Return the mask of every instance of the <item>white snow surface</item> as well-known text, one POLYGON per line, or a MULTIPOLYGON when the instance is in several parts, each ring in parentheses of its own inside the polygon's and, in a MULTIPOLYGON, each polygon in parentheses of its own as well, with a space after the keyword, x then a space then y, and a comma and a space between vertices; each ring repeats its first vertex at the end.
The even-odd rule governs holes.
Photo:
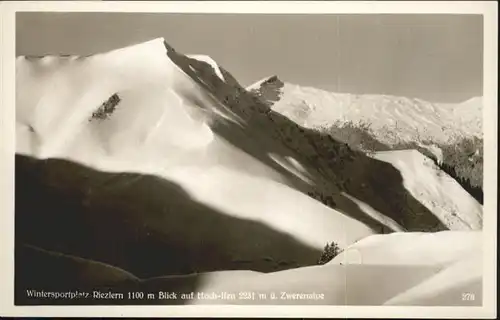
POLYGON ((481 248, 482 240, 482 232, 478 231, 444 231, 435 233, 417 232, 396 232, 384 235, 373 235, 365 238, 349 246, 341 253, 327 264, 350 264, 383 265, 391 264, 400 265, 450 265, 471 253, 481 248))
POLYGON ((457 181, 441 170, 435 164, 432 160, 416 150, 401 150, 399 151, 377 152, 372 156, 379 160, 390 163, 400 171, 402 175, 405 188, 421 203, 437 216, 450 230, 478 230, 482 229, 482 205, 463 189, 457 181))
MULTIPOLYGON (((306 127, 315 128, 326 128, 335 124, 342 124, 348 122, 369 124, 373 133, 380 141, 391 145, 402 142, 417 141, 431 141, 435 143, 448 143, 464 137, 475 137, 482 138, 482 97, 476 97, 461 103, 452 104, 434 103, 420 99, 394 96, 388 95, 335 93, 310 87, 301 86, 289 83, 284 83, 281 99, 272 106, 273 110, 279 112, 306 127)), ((261 81, 248 88, 259 88, 261 81)))
MULTIPOLYGON (((450 306, 481 306, 482 292, 482 232, 470 232, 447 231, 435 233, 395 233, 387 235, 374 235, 361 240, 348 248, 334 259, 325 265, 300 268, 266 274, 248 271, 223 271, 197 274, 201 292, 219 295, 219 299, 204 299, 196 297, 190 304, 294 305, 383 305, 450 306), (239 293, 255 293, 255 298, 241 299, 239 293), (475 296, 473 300, 462 300, 462 293, 470 293, 475 296)), ((189 276, 184 280, 189 284, 189 276)), ((173 276, 173 281, 180 281, 173 276)))
POLYGON ((205 62, 211 65, 215 72, 218 77, 223 81, 225 81, 225 79, 222 73, 218 64, 210 57, 206 55, 192 54, 188 54, 187 57, 201 61, 205 62))

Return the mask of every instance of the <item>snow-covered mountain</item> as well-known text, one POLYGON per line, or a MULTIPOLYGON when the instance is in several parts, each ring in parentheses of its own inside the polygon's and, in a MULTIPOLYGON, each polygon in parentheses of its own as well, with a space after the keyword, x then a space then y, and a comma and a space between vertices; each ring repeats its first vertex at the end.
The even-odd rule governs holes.
POLYGON ((451 230, 480 230, 482 226, 482 206, 475 200, 452 178, 435 165, 433 161, 416 150, 404 150, 398 151, 377 152, 372 156, 376 159, 390 163, 401 172, 405 186, 416 199, 439 217, 451 230), (467 211, 467 215, 456 214, 462 210, 467 211))
MULTIPOLYGON (((406 232, 420 251, 432 250, 417 240, 419 232, 434 233, 435 249, 459 262, 463 255, 458 241, 481 233, 482 207, 438 168, 426 164, 426 158, 418 153, 392 153, 369 155, 355 150, 318 131, 303 127, 272 109, 258 97, 248 92, 221 66, 208 56, 181 54, 160 38, 148 42, 88 57, 18 57, 16 63, 16 248, 20 252, 16 261, 18 287, 51 287, 108 286, 115 283, 160 288, 164 291, 209 289, 240 290, 247 285, 264 290, 322 291, 329 296, 323 303, 352 304, 416 303, 433 304, 427 300, 435 293, 419 292, 399 301, 398 295, 454 266, 437 263, 432 266, 396 267, 331 265, 308 267, 315 264, 326 243, 335 242, 344 250, 373 236, 389 237, 386 233, 406 232), (365 280, 376 271, 378 281, 398 283, 381 294, 379 286, 366 285, 365 280), (444 230, 457 239, 455 246, 439 245, 449 241, 444 230), (354 279, 348 293, 344 284, 348 274, 354 279), (41 264, 51 271, 35 277, 41 264)), ((480 259, 473 259, 467 267, 478 271, 465 281, 466 288, 479 293, 480 259)), ((447 292, 448 304, 471 304, 470 300, 450 302, 456 286, 456 278, 439 283, 438 292, 447 292)), ((380 246, 395 246, 391 237, 380 246)), ((471 251, 480 252, 480 242, 475 243, 471 251)), ((267 303, 294 303, 298 301, 282 300, 267 303)), ((400 256, 393 256, 391 264, 396 264, 400 256)))
POLYGON ((286 116, 303 126, 310 128, 322 129, 337 124, 342 124, 347 122, 368 124, 370 129, 379 141, 391 145, 407 142, 432 142, 438 144, 452 143, 464 137, 475 137, 482 138, 482 97, 475 97, 457 104, 433 103, 419 99, 386 95, 366 94, 362 95, 330 92, 323 90, 282 82, 276 75, 259 81, 246 88, 261 97, 271 105, 272 109, 286 116))

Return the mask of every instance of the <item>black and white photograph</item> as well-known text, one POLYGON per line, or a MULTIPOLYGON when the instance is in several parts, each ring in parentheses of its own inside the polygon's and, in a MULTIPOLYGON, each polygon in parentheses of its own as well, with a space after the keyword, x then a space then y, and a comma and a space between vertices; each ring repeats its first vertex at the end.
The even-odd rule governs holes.
MULTIPOLYGON (((498 11, 495 3, 478 2, 477 12, 351 12, 328 10, 313 13, 285 12, 288 2, 275 2, 271 12, 206 12, 188 9, 204 5, 199 2, 184 3, 185 10, 129 10, 137 4, 94 2, 85 4, 92 10, 69 10, 70 2, 61 10, 20 10, 13 13, 13 43, 10 71, 12 128, 12 198, 9 256, 2 256, 2 265, 12 264, 11 309, 33 306, 112 306, 145 308, 149 306, 218 307, 232 306, 321 308, 326 307, 429 307, 461 307, 464 313, 495 316, 490 301, 497 301, 492 276, 484 271, 496 269, 496 250, 487 254, 496 241, 496 92, 487 65, 496 54, 488 41, 497 41, 486 34, 486 7, 498 11)), ((236 1, 225 4, 237 8, 236 1)))

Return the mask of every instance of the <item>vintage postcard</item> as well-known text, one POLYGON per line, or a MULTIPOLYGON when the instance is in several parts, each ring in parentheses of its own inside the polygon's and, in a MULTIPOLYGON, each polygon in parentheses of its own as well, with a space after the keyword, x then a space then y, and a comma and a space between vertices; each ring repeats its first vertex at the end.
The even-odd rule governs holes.
POLYGON ((2 185, 1 315, 44 316, 162 316, 303 317, 496 318, 497 106, 497 6, 496 2, 285 2, 195 2, 41 1, 2 3, 1 168, 2 185))

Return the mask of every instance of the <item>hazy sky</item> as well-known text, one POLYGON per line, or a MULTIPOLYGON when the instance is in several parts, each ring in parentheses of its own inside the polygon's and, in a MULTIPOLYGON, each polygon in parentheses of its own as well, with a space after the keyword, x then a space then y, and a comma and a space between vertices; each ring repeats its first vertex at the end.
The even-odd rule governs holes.
POLYGON ((107 13, 17 13, 17 55, 70 54, 90 54, 162 37, 179 52, 209 55, 232 74, 244 86, 271 75, 277 75, 284 81, 338 92, 390 94, 417 97, 437 102, 458 102, 482 94, 483 36, 482 17, 478 15, 330 15, 181 14, 107 13))

